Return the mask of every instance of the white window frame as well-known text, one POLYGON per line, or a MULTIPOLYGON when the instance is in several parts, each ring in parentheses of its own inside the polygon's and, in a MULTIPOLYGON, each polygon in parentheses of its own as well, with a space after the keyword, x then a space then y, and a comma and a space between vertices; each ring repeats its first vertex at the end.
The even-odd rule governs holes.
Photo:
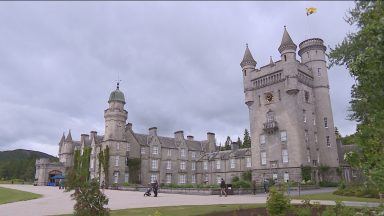
POLYGON ((158 170, 158 160, 157 159, 153 159, 152 158, 151 163, 152 170, 158 170))
POLYGON ((280 139, 282 142, 286 142, 287 140, 287 131, 281 131, 280 134, 280 139))
POLYGON ((192 158, 196 158, 196 152, 192 152, 191 155, 192 158))
POLYGON ((289 161, 288 149, 283 149, 282 152, 282 159, 283 163, 288 163, 289 161))
POLYGON ((203 168, 204 170, 208 170, 208 162, 207 161, 203 161, 203 168))
POLYGON ((115 156, 115 166, 119 166, 119 156, 115 156))
POLYGON ((311 160, 310 151, 311 150, 307 149, 307 159, 308 163, 311 163, 311 160))
POLYGON ((221 176, 219 175, 215 178, 217 178, 217 183, 220 184, 221 182, 221 176))
POLYGON ((157 174, 151 174, 150 178, 150 182, 152 183, 156 182, 154 181, 157 180, 157 174))
POLYGON ((267 158, 266 151, 262 151, 260 152, 261 156, 261 165, 267 165, 267 158))
POLYGON ((94 167, 94 158, 91 158, 90 161, 90 169, 93 169, 94 167))
POLYGON ((172 161, 171 160, 167 160, 166 168, 167 170, 171 170, 172 166, 172 161))
POLYGON ((318 69, 317 72, 317 76, 320 77, 321 75, 321 68, 316 68, 318 69))
POLYGON ((168 149, 167 152, 167 156, 171 156, 172 154, 172 149, 168 149))
POLYGON ((221 169, 221 160, 216 160, 216 169, 221 169))
POLYGON ((119 150, 120 150, 120 143, 118 141, 116 144, 116 149, 119 150))
POLYGON ((186 168, 186 161, 180 161, 180 168, 181 170, 185 170, 186 168))
POLYGON ((194 184, 196 183, 196 176, 194 173, 191 177, 191 183, 194 184))
POLYGON ((157 155, 159 154, 159 147, 157 146, 153 146, 152 150, 152 154, 157 155))
POLYGON ((130 151, 131 150, 131 146, 130 143, 127 143, 126 147, 126 151, 130 151))
POLYGON ((314 134, 314 140, 316 144, 318 141, 318 136, 316 132, 314 134))
POLYGON ((307 119, 306 110, 303 110, 303 122, 306 123, 307 121, 307 119))
POLYGON ((261 134, 259 138, 259 141, 261 145, 266 144, 266 138, 265 134, 261 134))
POLYGON ((140 149, 142 155, 145 154, 145 147, 141 147, 141 151, 140 149))
POLYGON ((273 173, 272 178, 274 179, 272 180, 277 180, 278 178, 278 174, 277 173, 273 173))
POLYGON ((128 183, 129 181, 129 173, 125 173, 124 180, 124 182, 128 183))
POLYGON ((289 181, 289 173, 288 172, 284 172, 284 177, 283 175, 284 181, 285 182, 289 181))
POLYGON ((252 166, 251 157, 246 157, 246 167, 248 167, 248 168, 252 166))
POLYGON ((208 174, 205 174, 204 179, 205 182, 209 182, 209 178, 208 174))
POLYGON ((117 185, 119 177, 119 172, 114 172, 114 183, 116 183, 117 185))
POLYGON ((172 174, 166 174, 166 182, 167 184, 171 184, 172 182, 172 174))
POLYGON ((186 182, 186 175, 184 174, 179 174, 179 184, 185 184, 186 182))
POLYGON ((185 148, 181 148, 180 151, 180 155, 181 157, 185 157, 186 155, 186 149, 185 148))
POLYGON ((235 159, 230 159, 230 168, 233 169, 234 169, 236 164, 235 161, 236 163, 235 159))
POLYGON ((192 162, 191 166, 191 170, 196 170, 196 162, 192 162))

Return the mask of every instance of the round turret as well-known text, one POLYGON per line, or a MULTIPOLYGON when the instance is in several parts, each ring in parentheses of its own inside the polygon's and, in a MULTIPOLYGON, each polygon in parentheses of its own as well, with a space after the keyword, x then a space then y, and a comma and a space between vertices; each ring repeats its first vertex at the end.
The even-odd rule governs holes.
POLYGON ((125 103, 125 97, 123 92, 119 90, 119 87, 117 87, 117 89, 112 92, 111 92, 108 102, 109 103, 113 101, 118 101, 123 103, 124 105, 125 103))
MULTIPOLYGON (((298 55, 303 58, 305 58, 307 57, 302 54, 311 50, 322 50, 324 53, 326 50, 326 46, 325 48, 324 43, 322 39, 318 38, 312 38, 304 41, 299 44, 299 48, 298 55)), ((323 52, 322 54, 324 54, 323 52)))

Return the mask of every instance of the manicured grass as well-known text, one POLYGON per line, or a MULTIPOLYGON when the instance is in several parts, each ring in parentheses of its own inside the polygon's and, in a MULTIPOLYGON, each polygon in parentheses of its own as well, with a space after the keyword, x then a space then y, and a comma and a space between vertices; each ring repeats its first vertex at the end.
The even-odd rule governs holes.
POLYGON ((144 216, 154 215, 171 216, 191 216, 202 215, 210 213, 219 212, 227 212, 232 210, 241 209, 245 209, 261 207, 265 207, 265 204, 221 204, 219 205, 209 205, 187 206, 177 206, 159 207, 143 208, 139 208, 119 210, 112 211, 111 214, 113 216, 144 216))
POLYGON ((354 197, 350 196, 345 196, 335 195, 331 193, 321 193, 317 194, 313 194, 297 196, 291 197, 294 199, 301 199, 320 200, 324 200, 343 201, 348 201, 367 202, 380 202, 380 200, 379 199, 371 198, 354 197))
POLYGON ((3 204, 13 202, 21 201, 39 198, 43 196, 42 195, 18 190, 0 187, 0 204, 3 204))

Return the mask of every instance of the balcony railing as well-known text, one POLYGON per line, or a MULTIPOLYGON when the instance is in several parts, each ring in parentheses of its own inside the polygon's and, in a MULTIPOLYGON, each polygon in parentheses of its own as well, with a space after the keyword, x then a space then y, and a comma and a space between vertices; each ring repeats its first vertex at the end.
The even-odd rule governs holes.
POLYGON ((278 129, 278 125, 276 121, 269 121, 271 122, 267 122, 263 124, 264 126, 264 128, 263 129, 268 132, 269 131, 274 131, 278 129))

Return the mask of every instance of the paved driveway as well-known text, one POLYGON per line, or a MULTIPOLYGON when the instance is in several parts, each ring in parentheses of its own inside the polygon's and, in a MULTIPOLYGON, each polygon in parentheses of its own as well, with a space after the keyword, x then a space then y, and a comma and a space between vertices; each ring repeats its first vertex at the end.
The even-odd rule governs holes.
MULTIPOLYGON (((160 193, 158 197, 143 197, 143 192, 104 190, 109 199, 109 203, 108 207, 113 210, 131 208, 186 205, 199 205, 222 204, 241 204, 264 203, 266 202, 266 194, 248 195, 237 195, 225 197, 213 196, 188 195, 176 194, 166 194, 160 193)), ((74 201, 70 199, 70 194, 62 191, 55 187, 24 185, 0 185, 0 186, 41 194, 44 196, 38 199, 11 203, 0 205, 0 216, 16 216, 23 215, 34 216, 47 215, 68 214, 72 212, 73 210, 74 201)), ((335 189, 324 188, 324 189, 313 190, 305 191, 304 194, 329 192, 335 189)), ((328 205, 333 205, 336 203, 332 201, 320 201, 321 204, 328 205)), ((346 202, 347 205, 364 205, 367 203, 346 202)), ((300 200, 293 200, 292 203, 300 203, 300 200)))

